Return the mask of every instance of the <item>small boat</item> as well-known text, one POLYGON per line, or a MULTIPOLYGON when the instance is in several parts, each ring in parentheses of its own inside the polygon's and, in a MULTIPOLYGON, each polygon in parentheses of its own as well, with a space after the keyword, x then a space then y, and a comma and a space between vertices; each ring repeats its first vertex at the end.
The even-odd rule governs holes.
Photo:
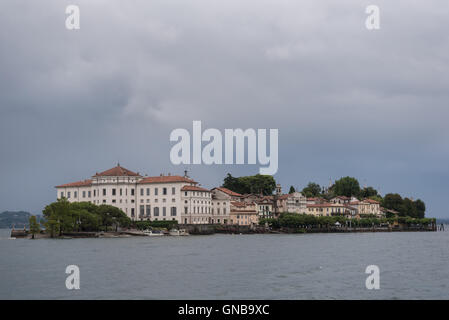
POLYGON ((144 230, 143 233, 148 236, 164 236, 164 233, 162 231, 158 230, 144 230))
POLYGON ((169 232, 170 235, 173 236, 186 236, 190 234, 184 229, 171 229, 169 232))

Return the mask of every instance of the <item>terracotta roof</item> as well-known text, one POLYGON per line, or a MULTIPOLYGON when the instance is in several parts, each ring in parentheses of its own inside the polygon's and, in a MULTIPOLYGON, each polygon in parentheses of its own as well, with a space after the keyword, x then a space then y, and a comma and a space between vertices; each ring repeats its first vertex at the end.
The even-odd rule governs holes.
POLYGON ((195 191, 210 192, 210 190, 196 186, 193 186, 187 185, 183 187, 182 186, 181 191, 195 191))
POLYGON ((231 205, 238 207, 245 207, 250 204, 243 202, 231 201, 231 203, 230 201, 231 205))
POLYGON ((91 186, 92 182, 92 180, 90 179, 87 180, 79 181, 65 184, 56 186, 56 188, 71 187, 76 187, 91 186))
POLYGON ((375 200, 371 199, 364 199, 363 201, 373 204, 379 204, 379 202, 375 200))
POLYGON ((142 180, 138 182, 139 184, 156 183, 172 183, 179 182, 192 183, 196 184, 198 183, 193 180, 182 176, 157 176, 153 177, 146 177, 142 179, 142 180))
POLYGON ((213 188, 215 189, 223 192, 229 195, 238 197, 242 197, 242 195, 240 194, 223 187, 216 187, 218 188, 213 188))
POLYGON ((116 167, 109 169, 100 173, 97 173, 93 176, 140 176, 140 175, 118 165, 116 167))

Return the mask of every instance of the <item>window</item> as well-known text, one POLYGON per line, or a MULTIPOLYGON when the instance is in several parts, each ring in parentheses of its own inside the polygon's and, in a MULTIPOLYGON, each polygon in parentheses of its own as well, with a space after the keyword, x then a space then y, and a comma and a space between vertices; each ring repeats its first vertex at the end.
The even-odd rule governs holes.
POLYGON ((171 207, 171 216, 176 216, 177 215, 176 208, 177 207, 171 207))
POLYGON ((112 203, 116 203, 116 200, 114 199, 113 198, 112 203))
POLYGON ((150 188, 146 188, 146 195, 149 196, 150 194, 150 188))
POLYGON ((184 213, 187 214, 188 212, 188 207, 184 207, 184 213))
POLYGON ((140 190, 140 195, 143 196, 144 196, 144 190, 142 187, 140 190))
POLYGON ((94 197, 96 197, 96 190, 94 190, 94 197))
POLYGON ((61 198, 64 197, 64 192, 61 192, 60 195, 61 198))
POLYGON ((159 207, 154 207, 154 216, 159 216, 159 207))
POLYGON ((188 194, 188 192, 185 192, 185 196, 189 195, 188 194))
POLYGON ((114 187, 112 190, 112 195, 115 196, 116 196, 116 190, 114 187))
POLYGON ((82 193, 82 197, 85 198, 86 196, 86 191, 83 191, 82 193))
POLYGON ((163 207, 163 216, 166 216, 166 207, 163 207))
POLYGON ((176 194, 175 193, 175 187, 172 187, 172 195, 176 194))
POLYGON ((146 216, 149 217, 150 217, 151 213, 151 206, 150 205, 146 205, 146 216))
POLYGON ((167 188, 164 187, 163 190, 163 195, 167 195, 167 188))
POLYGON ((106 203, 106 201, 107 200, 103 199, 103 203, 106 203))
POLYGON ((154 196, 155 194, 157 197, 158 193, 158 188, 155 188, 154 192, 154 196))
POLYGON ((122 196, 122 189, 120 187, 120 196, 122 196))
POLYGON ((74 194, 74 198, 77 198, 78 194, 77 196, 77 191, 75 191, 74 194))
POLYGON ((145 213, 145 209, 144 205, 140 205, 140 213, 139 217, 142 218, 143 218, 145 213))
POLYGON ((70 190, 67 194, 67 195, 68 200, 71 196, 71 194, 70 190))
POLYGON ((131 196, 134 196, 134 188, 132 188, 131 191, 131 196))
POLYGON ((106 189, 103 189, 103 196, 106 196, 106 189))
POLYGON ((134 208, 131 208, 131 217, 134 217, 135 215, 135 213, 134 210, 135 212, 134 208))
POLYGON ((91 191, 88 191, 88 198, 91 198, 91 191))

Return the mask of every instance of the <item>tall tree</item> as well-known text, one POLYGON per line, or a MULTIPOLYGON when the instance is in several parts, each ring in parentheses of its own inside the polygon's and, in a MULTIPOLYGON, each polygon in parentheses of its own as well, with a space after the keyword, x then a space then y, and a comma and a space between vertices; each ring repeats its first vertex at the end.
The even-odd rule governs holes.
POLYGON ((361 189, 360 193, 360 197, 365 198, 370 198, 376 196, 378 196, 378 194, 377 190, 370 186, 368 187, 364 187, 366 188, 361 189))
POLYGON ((234 177, 228 173, 227 177, 224 180, 223 187, 227 188, 235 192, 242 194, 247 194, 251 193, 254 194, 258 194, 271 195, 276 187, 276 183, 274 179, 271 175, 263 175, 257 174, 252 176, 234 177))
POLYGON ((400 212, 403 204, 403 200, 401 196, 399 194, 395 193, 395 194, 390 193, 385 195, 382 202, 382 206, 388 209, 391 209, 400 212))
POLYGON ((415 204, 412 200, 408 198, 404 198, 403 203, 400 209, 400 211, 402 216, 406 216, 414 218, 416 218, 418 215, 415 205, 415 204))
POLYGON ((292 186, 290 186, 289 193, 290 194, 294 193, 295 192, 296 192, 295 188, 292 186))
POLYGON ((32 239, 35 239, 35 234, 38 234, 40 231, 40 227, 39 223, 38 223, 35 215, 31 215, 29 219, 29 226, 30 232, 32 235, 32 239))
POLYGON ((302 194, 307 197, 315 197, 319 195, 321 191, 321 188, 319 184, 313 182, 309 182, 307 186, 302 190, 302 194))
POLYGON ((415 206, 418 218, 424 218, 425 216, 425 212, 426 208, 425 204, 421 199, 417 199, 415 202, 415 206))
POLYGON ((360 192, 360 186, 358 180, 352 177, 347 176, 340 179, 336 181, 332 187, 332 190, 335 196, 345 196, 349 197, 354 196, 359 196, 360 192))

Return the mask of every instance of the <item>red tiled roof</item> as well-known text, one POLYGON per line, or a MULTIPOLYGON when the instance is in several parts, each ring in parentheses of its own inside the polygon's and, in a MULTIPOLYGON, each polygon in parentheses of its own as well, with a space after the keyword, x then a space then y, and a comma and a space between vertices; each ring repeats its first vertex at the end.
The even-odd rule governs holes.
POLYGON ((65 184, 56 186, 56 188, 71 187, 76 187, 91 186, 92 182, 92 180, 90 179, 87 180, 79 181, 65 184))
POLYGON ((245 207, 249 205, 251 205, 245 202, 230 201, 232 202, 230 202, 231 204, 232 205, 236 207, 245 207))
POLYGON ((210 190, 196 186, 193 186, 187 185, 183 187, 182 186, 181 191, 197 191, 206 192, 210 192, 210 190))
POLYGON ((127 169, 122 167, 119 165, 116 166, 116 167, 109 169, 100 173, 97 173, 93 176, 140 176, 140 175, 127 169))
POLYGON ((242 197, 242 195, 240 194, 223 187, 218 187, 213 189, 216 189, 225 193, 229 195, 238 197, 242 197))
POLYGON ((375 200, 371 199, 364 199, 363 201, 373 204, 379 204, 379 202, 375 200))
POLYGON ((153 177, 146 177, 137 183, 140 183, 138 184, 155 183, 172 183, 179 182, 192 183, 196 184, 198 183, 193 180, 182 176, 157 176, 153 177))

